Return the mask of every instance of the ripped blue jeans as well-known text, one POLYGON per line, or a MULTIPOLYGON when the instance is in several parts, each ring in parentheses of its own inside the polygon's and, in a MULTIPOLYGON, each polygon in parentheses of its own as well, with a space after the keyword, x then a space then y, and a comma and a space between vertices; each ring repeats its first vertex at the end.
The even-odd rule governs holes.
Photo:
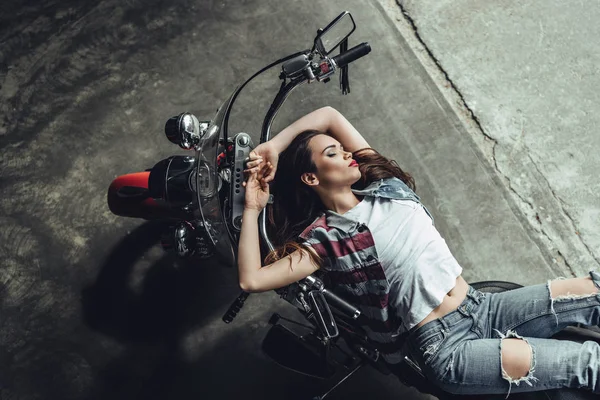
MULTIPOLYGON (((482 293, 470 287, 467 296, 458 309, 439 319, 429 322, 408 334, 407 341, 407 350, 429 380, 445 391, 454 394, 506 394, 560 388, 586 388, 600 394, 600 345, 592 341, 582 343, 548 338, 568 326, 579 324, 594 326, 600 325, 600 293, 581 296, 561 296, 551 299, 550 282, 500 293, 482 293), (531 368, 526 375, 518 379, 513 379, 503 370, 501 352, 502 339, 511 337, 523 339, 531 346, 531 368)), ((600 289, 600 274, 592 271, 590 274, 596 286, 600 289)))

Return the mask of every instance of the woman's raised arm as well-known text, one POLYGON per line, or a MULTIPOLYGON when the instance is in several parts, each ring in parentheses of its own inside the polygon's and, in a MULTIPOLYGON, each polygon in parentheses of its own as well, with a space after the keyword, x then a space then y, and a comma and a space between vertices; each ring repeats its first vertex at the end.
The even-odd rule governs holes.
POLYGON ((267 142, 259 145, 250 153, 247 168, 244 172, 250 174, 258 171, 262 162, 267 161, 271 162, 273 168, 266 178, 266 183, 271 182, 274 178, 278 163, 278 155, 285 150, 297 135, 306 130, 317 130, 328 132, 337 140, 341 143, 345 150, 353 153, 360 149, 371 147, 364 138, 344 116, 332 107, 326 106, 310 113, 299 119, 287 127, 273 138, 267 142))
POLYGON ((265 176, 272 167, 267 163, 262 163, 258 171, 250 174, 242 184, 246 188, 244 209, 242 217, 242 225, 238 247, 238 263, 239 283, 242 290, 249 292, 258 292, 280 288, 307 277, 319 268, 304 249, 295 251, 289 255, 265 267, 261 267, 260 249, 258 223, 258 217, 267 204, 270 192, 265 176))
POLYGON ((360 149, 370 147, 366 140, 342 114, 332 107, 327 106, 316 110, 302 117, 284 129, 271 140, 279 152, 285 150, 295 137, 303 131, 312 129, 329 132, 335 139, 339 141, 346 151, 353 152, 360 149))

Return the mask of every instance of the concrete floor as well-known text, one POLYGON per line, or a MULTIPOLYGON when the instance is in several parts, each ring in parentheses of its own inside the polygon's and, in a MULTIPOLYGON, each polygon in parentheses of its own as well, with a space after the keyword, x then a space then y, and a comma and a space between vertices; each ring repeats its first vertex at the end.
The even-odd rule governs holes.
POLYGON ((429 73, 434 76, 449 103, 483 149, 518 207, 524 213, 537 241, 547 248, 553 260, 574 275, 581 275, 600 267, 600 177, 597 172, 600 167, 600 137, 596 130, 600 119, 599 114, 600 53, 597 41, 589 39, 600 34, 597 21, 600 16, 600 8, 596 2, 567 2, 555 0, 524 2, 509 0, 486 2, 475 0, 380 0, 417 53, 426 54, 422 59, 429 73), (400 9, 403 14, 398 18, 393 17, 400 9))
MULTIPOLYGON (((210 119, 219 105, 239 83, 268 62, 310 46, 316 31, 343 10, 352 11, 358 27, 349 45, 370 41, 373 52, 350 67, 351 95, 342 97, 335 81, 303 87, 291 96, 276 124, 275 131, 315 108, 330 104, 342 112, 374 146, 414 175, 420 196, 436 218, 436 225, 463 266, 466 280, 501 279, 530 285, 566 273, 532 237, 532 229, 491 165, 379 3, 356 0, 303 3, 290 1, 110 0, 95 2, 50 1, 3 5, 0 20, 0 164, 1 168, 0 233, 0 394, 2 399, 206 399, 247 397, 308 399, 328 384, 292 373, 270 362, 259 350, 271 312, 295 313, 273 293, 251 296, 239 317, 228 326, 220 318, 238 293, 236 271, 213 262, 178 261, 156 246, 163 225, 113 216, 106 206, 106 189, 115 176, 148 168, 169 155, 183 153, 164 138, 163 129, 166 119, 188 109, 203 119, 210 119)), ((232 114, 232 132, 245 131, 257 138, 261 120, 278 87, 276 71, 249 86, 232 114)), ((365 368, 330 396, 334 399, 363 398, 362 391, 371 391, 378 398, 425 398, 391 378, 365 368)))

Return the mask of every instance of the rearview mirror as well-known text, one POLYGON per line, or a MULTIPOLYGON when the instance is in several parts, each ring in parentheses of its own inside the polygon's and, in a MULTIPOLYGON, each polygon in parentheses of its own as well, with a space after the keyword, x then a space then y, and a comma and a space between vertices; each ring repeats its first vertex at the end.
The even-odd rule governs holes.
POLYGON ((356 27, 355 23, 350 13, 345 10, 320 32, 315 39, 315 48, 323 55, 328 55, 340 45, 342 41, 352 34, 356 27))

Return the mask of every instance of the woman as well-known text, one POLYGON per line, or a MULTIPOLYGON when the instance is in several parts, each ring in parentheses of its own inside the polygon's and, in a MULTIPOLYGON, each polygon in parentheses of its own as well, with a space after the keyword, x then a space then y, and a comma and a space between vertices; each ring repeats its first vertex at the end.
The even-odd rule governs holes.
POLYGON ((600 394, 600 346, 594 342, 579 343, 546 339, 567 326, 577 324, 600 325, 600 275, 594 272, 586 277, 558 280, 497 294, 485 294, 471 288, 461 276, 462 269, 435 228, 429 213, 414 193, 414 181, 393 162, 373 150, 355 128, 336 110, 326 107, 315 111, 293 123, 268 142, 260 145, 250 155, 247 172, 245 207, 239 247, 239 281, 243 291, 260 292, 285 286, 320 270, 336 292, 355 304, 367 318, 367 332, 390 365, 399 362, 403 343, 429 379, 445 391, 458 394, 510 393, 566 387, 586 388, 600 394), (269 197, 272 181, 274 202, 269 210, 270 234, 277 248, 261 265, 257 220, 269 197))

